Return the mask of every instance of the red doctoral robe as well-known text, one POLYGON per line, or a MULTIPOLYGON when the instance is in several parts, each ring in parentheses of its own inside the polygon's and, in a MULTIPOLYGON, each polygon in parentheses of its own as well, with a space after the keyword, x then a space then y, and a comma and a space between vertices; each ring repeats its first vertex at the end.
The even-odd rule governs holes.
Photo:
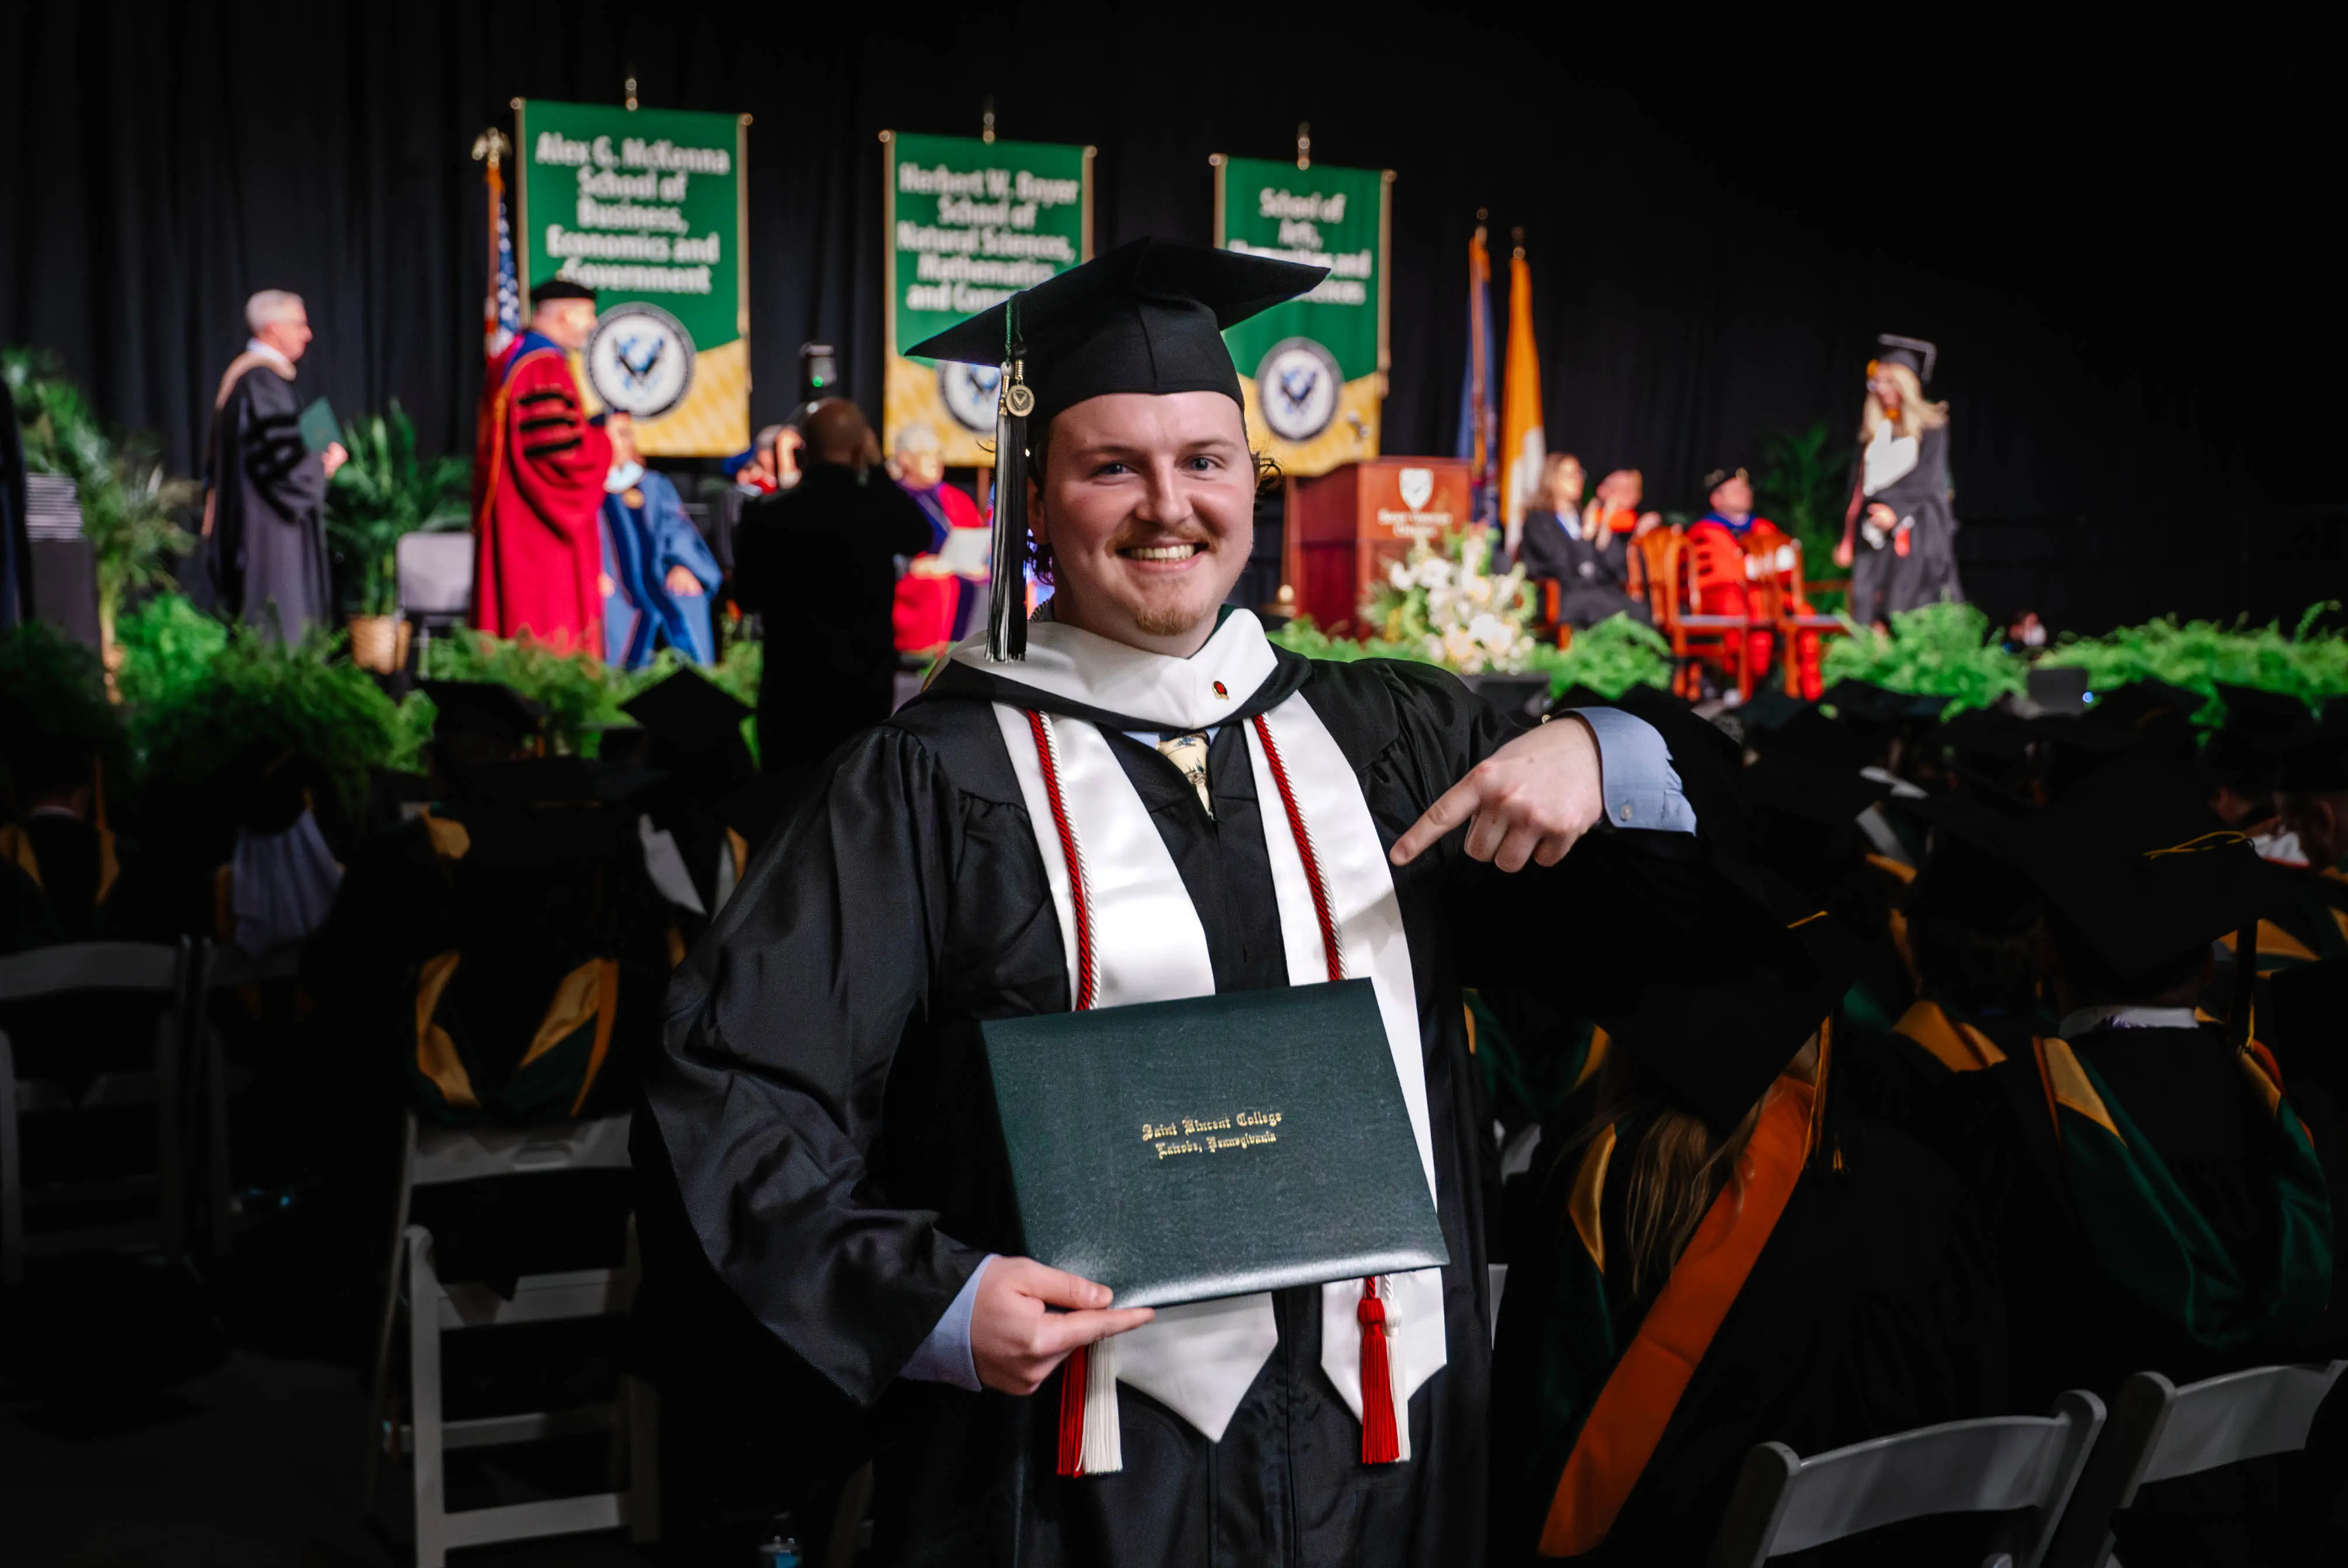
POLYGON ((579 650, 600 657, 602 646, 599 514, 611 460, 610 441, 602 428, 587 424, 566 354, 545 338, 526 332, 491 365, 486 379, 478 425, 475 472, 476 562, 473 625, 499 638, 528 635, 559 651, 579 650))

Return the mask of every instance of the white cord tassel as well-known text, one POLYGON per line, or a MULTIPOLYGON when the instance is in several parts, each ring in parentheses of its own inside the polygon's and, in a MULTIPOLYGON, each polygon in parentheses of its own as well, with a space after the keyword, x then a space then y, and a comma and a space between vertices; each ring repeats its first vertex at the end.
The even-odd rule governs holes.
POLYGON ((1119 1472, 1123 1467, 1115 1365, 1115 1341, 1113 1337, 1095 1342, 1087 1350, 1085 1415, 1081 1450, 1082 1474, 1088 1476, 1119 1472))

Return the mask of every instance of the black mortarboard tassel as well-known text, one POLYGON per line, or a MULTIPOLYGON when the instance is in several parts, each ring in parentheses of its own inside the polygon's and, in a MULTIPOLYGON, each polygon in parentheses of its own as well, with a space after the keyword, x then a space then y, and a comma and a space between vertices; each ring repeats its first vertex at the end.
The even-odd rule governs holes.
POLYGON ((995 507, 993 522, 988 636, 988 657, 997 661, 1024 659, 1027 641, 1025 569, 1028 535, 1028 418, 1035 411, 1035 396, 1025 379, 1026 343, 1020 329, 1020 297, 1015 294, 1004 304, 1004 358, 996 431, 995 507))

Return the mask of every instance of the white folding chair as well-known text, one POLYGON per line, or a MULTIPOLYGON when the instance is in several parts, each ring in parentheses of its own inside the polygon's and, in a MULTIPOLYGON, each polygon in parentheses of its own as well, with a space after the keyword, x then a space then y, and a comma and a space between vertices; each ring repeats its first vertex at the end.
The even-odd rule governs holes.
POLYGON ((416 1561, 420 1568, 441 1568, 449 1548, 625 1526, 637 1542, 656 1540, 657 1501, 653 1395, 640 1379, 623 1374, 621 1400, 612 1405, 453 1420, 442 1418, 440 1337, 458 1329, 627 1314, 632 1305, 638 1267, 632 1224, 624 1266, 521 1276, 509 1300, 483 1285, 440 1281, 430 1231, 407 1223, 411 1196, 417 1187, 483 1178, 628 1166, 628 1116, 517 1129, 425 1129, 407 1113, 387 1294, 380 1328, 374 1381, 374 1417, 366 1477, 365 1505, 371 1512, 386 1450, 412 1458, 416 1561), (614 1460, 624 1446, 628 1477, 625 1490, 449 1512, 446 1505, 445 1454, 451 1450, 537 1441, 597 1431, 613 1432, 614 1460), (396 1420, 391 1407, 390 1367, 394 1331, 404 1305, 408 1328, 408 1420, 396 1420))
POLYGON ((2178 1388, 2158 1373, 2137 1373, 2126 1379, 2115 1396, 2110 1421, 2085 1471, 2047 1558, 2047 1568, 2102 1568, 2113 1560, 2112 1516, 2134 1503, 2140 1486, 2303 1449, 2318 1410, 2348 1367, 2348 1360, 2326 1364, 2261 1367, 2178 1388))
POLYGON ((474 587, 474 534, 468 531, 410 532, 400 537, 394 550, 397 613, 415 626, 412 657, 417 670, 424 669, 424 649, 435 629, 463 624, 470 613, 474 587))
POLYGON ((15 1052, 5 1028, 0 1028, 0 1284, 21 1284, 26 1256, 153 1244, 175 1263, 186 1253, 186 1130, 190 1122, 184 1083, 201 993, 199 946, 184 939, 178 945, 99 941, 60 944, 0 958, 0 1007, 77 995, 131 994, 157 999, 151 1048, 138 1066, 99 1069, 79 1092, 55 1080, 19 1080, 15 1052), (152 1105, 156 1122, 155 1168, 95 1181, 47 1184, 27 1190, 22 1161, 22 1122, 26 1117, 152 1105), (143 1199, 152 1194, 153 1215, 130 1222, 61 1225, 26 1232, 26 1211, 143 1199))
POLYGON ((1713 1568, 1757 1568, 1768 1559, 1914 1519, 1955 1513, 2006 1515, 1993 1523, 1983 1568, 2038 1568, 2105 1420, 2105 1407, 2092 1393, 2075 1390, 2060 1395, 2049 1418, 1992 1418, 1947 1423, 1879 1439, 1804 1460, 1780 1442, 1763 1442, 1747 1456, 1708 1558, 1713 1568))

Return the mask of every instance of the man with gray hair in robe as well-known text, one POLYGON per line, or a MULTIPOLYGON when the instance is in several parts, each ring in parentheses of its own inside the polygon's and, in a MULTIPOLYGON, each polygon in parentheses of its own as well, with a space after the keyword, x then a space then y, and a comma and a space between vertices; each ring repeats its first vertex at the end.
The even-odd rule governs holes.
POLYGON ((313 337, 301 296, 280 289, 252 294, 245 311, 251 339, 220 382, 207 465, 209 487, 203 521, 221 613, 254 626, 265 636, 293 643, 330 617, 333 604, 322 513, 327 485, 348 454, 338 441, 318 453, 309 449, 301 428, 303 401, 294 390, 295 365, 313 337))

